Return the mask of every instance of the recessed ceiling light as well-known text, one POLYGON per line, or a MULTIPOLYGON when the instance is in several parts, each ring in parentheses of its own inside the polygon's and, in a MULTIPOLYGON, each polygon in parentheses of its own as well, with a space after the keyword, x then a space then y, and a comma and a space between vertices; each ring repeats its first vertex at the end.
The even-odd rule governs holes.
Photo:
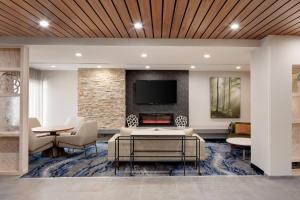
POLYGON ((212 56, 209 54, 204 54, 203 57, 206 58, 210 58, 212 56))
POLYGON ((193 65, 190 66, 191 69, 195 69, 196 67, 193 65))
POLYGON ((230 27, 232 30, 236 30, 239 29, 239 24, 237 23, 232 23, 230 26, 230 27))
POLYGON ((41 20, 39 23, 40 26, 44 28, 47 28, 49 26, 49 22, 45 20, 41 20))
POLYGON ((149 56, 145 53, 142 53, 141 56, 143 58, 145 58, 149 56))
POLYGON ((150 66, 148 65, 144 67, 147 69, 150 69, 150 66))
POLYGON ((81 57, 82 55, 82 53, 78 52, 76 53, 75 54, 76 57, 81 57))
POLYGON ((142 29, 143 28, 143 24, 139 22, 135 22, 137 23, 134 23, 134 28, 137 29, 142 29))
POLYGON ((102 68, 102 66, 100 65, 98 65, 97 68, 102 68))
POLYGON ((51 68, 56 68, 56 66, 55 65, 51 65, 51 68))
POLYGON ((237 71, 238 70, 241 69, 241 66, 236 66, 237 71))

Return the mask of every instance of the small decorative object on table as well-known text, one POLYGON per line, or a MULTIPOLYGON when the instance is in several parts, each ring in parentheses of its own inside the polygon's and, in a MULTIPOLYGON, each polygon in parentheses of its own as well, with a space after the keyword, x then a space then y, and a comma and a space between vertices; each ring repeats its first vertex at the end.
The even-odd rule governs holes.
POLYGON ((139 121, 137 116, 132 114, 130 115, 126 118, 126 120, 128 127, 137 127, 139 125, 139 121))
POLYGON ((175 123, 177 127, 184 128, 187 126, 187 117, 185 116, 179 115, 181 116, 179 116, 175 119, 175 123))

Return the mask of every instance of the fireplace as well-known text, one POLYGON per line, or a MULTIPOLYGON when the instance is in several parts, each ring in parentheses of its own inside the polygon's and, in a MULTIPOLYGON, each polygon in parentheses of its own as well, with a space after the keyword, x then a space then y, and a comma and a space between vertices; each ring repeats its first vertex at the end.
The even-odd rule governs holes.
POLYGON ((174 124, 174 117, 172 113, 140 113, 139 116, 139 125, 142 126, 173 126, 174 124))

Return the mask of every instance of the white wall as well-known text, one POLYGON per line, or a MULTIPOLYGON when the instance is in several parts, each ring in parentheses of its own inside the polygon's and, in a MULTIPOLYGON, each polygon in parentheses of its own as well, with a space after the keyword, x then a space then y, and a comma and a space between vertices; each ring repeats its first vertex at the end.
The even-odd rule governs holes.
POLYGON ((214 72, 194 71, 190 71, 189 78, 189 118, 190 126, 195 127, 214 127, 218 126, 223 127, 227 127, 231 121, 243 121, 247 122, 250 121, 250 72, 214 72), (210 83, 209 78, 212 77, 218 77, 241 77, 241 117, 238 119, 212 119, 210 116, 210 83))
MULTIPOLYGON (((253 52, 251 63, 251 114, 252 130, 251 137, 252 141, 251 154, 251 162, 263 170, 266 174, 270 174, 270 141, 269 137, 270 123, 269 124, 270 113, 269 100, 270 102, 269 75, 270 67, 269 63, 270 55, 270 49, 266 45, 262 44, 262 47, 253 52)), ((263 41, 264 43, 267 41, 263 41)))
POLYGON ((77 80, 78 79, 77 75, 77 71, 64 71, 59 70, 55 71, 42 71, 43 85, 43 126, 52 125, 60 125, 64 123, 68 117, 77 115, 77 89, 78 85, 77 80))
POLYGON ((261 47, 253 53, 251 65, 252 77, 251 81, 252 93, 252 104, 251 108, 252 116, 252 153, 252 162, 263 169, 269 175, 291 175, 292 127, 292 65, 296 64, 300 64, 300 37, 271 36, 263 40, 261 47))
POLYGON ((270 37, 271 58, 270 67, 271 65, 270 76, 271 93, 270 112, 270 134, 270 166, 271 164, 270 174, 279 175, 289 175, 293 172, 291 171, 292 153, 292 68, 293 64, 300 64, 300 58, 299 54, 300 50, 300 37, 291 38, 287 37, 270 37))

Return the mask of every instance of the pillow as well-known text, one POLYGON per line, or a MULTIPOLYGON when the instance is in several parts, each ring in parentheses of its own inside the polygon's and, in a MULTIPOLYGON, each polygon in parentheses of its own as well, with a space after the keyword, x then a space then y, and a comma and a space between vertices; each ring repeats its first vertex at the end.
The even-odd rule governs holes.
POLYGON ((194 132, 194 129, 192 128, 187 128, 189 129, 185 129, 184 131, 187 137, 188 136, 192 136, 194 132))
POLYGON ((120 136, 130 136, 130 135, 134 129, 132 128, 122 127, 120 130, 120 136))
POLYGON ((236 123, 235 128, 235 132, 238 136, 238 134, 245 135, 250 135, 251 133, 251 125, 249 124, 240 123, 236 123))

